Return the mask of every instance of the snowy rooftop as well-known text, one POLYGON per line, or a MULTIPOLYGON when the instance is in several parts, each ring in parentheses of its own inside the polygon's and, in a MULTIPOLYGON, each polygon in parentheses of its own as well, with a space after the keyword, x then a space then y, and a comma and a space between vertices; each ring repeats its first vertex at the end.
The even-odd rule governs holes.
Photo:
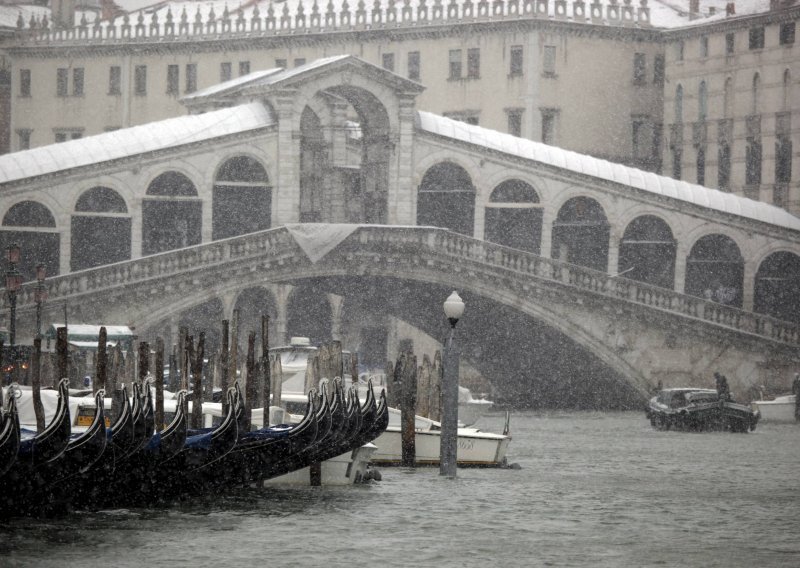
POLYGON ((748 218, 795 230, 800 230, 800 219, 778 207, 732 194, 645 171, 540 143, 457 121, 426 112, 418 111, 418 129, 437 135, 470 143, 497 151, 594 177, 730 214, 748 218))
POLYGON ((155 151, 264 127, 274 123, 269 111, 260 103, 250 103, 202 114, 179 117, 22 151, 0 156, 0 184, 7 182, 103 162, 138 154, 155 151))

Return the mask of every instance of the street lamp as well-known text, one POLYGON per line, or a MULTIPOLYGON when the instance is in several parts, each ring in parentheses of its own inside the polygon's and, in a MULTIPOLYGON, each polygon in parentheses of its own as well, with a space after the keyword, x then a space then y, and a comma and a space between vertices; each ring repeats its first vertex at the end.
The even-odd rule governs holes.
POLYGON ((451 326, 449 337, 444 350, 442 388, 442 413, 440 451, 440 474, 456 478, 457 464, 458 396, 458 384, 459 354, 453 340, 456 325, 463 314, 465 305, 455 290, 446 300, 443 306, 445 314, 451 326))
POLYGON ((12 244, 6 248, 6 257, 9 267, 6 272, 5 287, 9 298, 10 308, 10 317, 9 336, 10 346, 13 346, 15 342, 16 324, 16 297, 22 283, 22 275, 15 267, 19 263, 20 257, 20 247, 16 244, 12 244))
POLYGON ((46 277, 46 266, 40 263, 36 267, 36 273, 37 285, 35 291, 34 297, 36 304, 36 337, 41 339, 41 321, 42 305, 47 299, 48 293, 44 285, 44 281, 46 277))

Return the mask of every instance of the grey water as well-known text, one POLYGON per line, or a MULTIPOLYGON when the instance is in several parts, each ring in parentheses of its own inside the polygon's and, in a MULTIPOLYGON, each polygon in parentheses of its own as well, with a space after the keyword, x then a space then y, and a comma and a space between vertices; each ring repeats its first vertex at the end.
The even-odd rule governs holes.
MULTIPOLYGON (((0 525, 0 566, 19 567, 267 567, 366 566, 389 567, 577 566, 612 567, 682 566, 719 567, 800 566, 800 425, 762 423, 749 434, 654 432, 641 412, 609 413, 587 412, 513 413, 509 461, 519 464, 520 470, 459 469, 457 479, 440 478, 437 469, 382 468, 382 480, 361 486, 237 489, 222 497, 160 509, 116 510, 76 514, 52 520, 19 520, 0 525)), ((492 414, 477 424, 486 431, 501 431, 503 418, 492 414)))

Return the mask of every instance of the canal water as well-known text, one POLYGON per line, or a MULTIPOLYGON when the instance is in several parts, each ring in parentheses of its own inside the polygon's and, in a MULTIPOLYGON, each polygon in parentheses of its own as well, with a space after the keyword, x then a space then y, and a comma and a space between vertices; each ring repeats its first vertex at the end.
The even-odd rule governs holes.
MULTIPOLYGON (((0 566, 23 567, 268 567, 507 567, 548 566, 638 567, 654 566, 743 567, 800 566, 800 426, 763 424, 750 434, 653 432, 642 413, 513 413, 509 459, 521 469, 495 470, 459 470, 457 479, 440 478, 436 469, 382 468, 383 480, 361 487, 241 489, 211 501, 156 510, 110 510, 45 521, 23 520, 0 526, 0 566)), ((493 432, 502 429, 501 415, 484 417, 478 425, 493 432)))

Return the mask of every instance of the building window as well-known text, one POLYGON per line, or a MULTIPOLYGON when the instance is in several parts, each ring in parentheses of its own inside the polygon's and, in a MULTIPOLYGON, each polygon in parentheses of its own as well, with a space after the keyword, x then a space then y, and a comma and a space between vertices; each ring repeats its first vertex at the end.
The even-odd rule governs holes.
POLYGON ((522 123, 523 109, 507 109, 508 129, 508 133, 514 136, 518 137, 522 136, 522 123))
POLYGON ((720 144, 718 152, 718 188, 721 190, 729 190, 731 165, 731 153, 730 146, 726 144, 720 144))
POLYGON ((109 69, 109 78, 108 95, 121 95, 121 66, 111 66, 109 69))
POLYGON ((82 129, 59 129, 54 131, 55 133, 55 142, 57 143, 64 142, 70 140, 80 139, 83 133, 82 129))
POLYGON ((674 104, 675 123, 683 123, 683 89, 681 84, 676 87, 676 92, 674 104))
POLYGON ((709 40, 707 36, 701 36, 700 41, 700 58, 707 58, 709 54, 709 40))
POLYGON ((556 46, 544 46, 543 59, 543 74, 548 77, 555 77, 556 57, 556 46))
POLYGON ((761 182, 762 158, 762 147, 760 139, 752 138, 748 138, 747 142, 745 160, 745 184, 749 186, 758 186, 761 182))
POLYGON ((449 79, 453 80, 456 79, 461 79, 462 73, 461 52, 460 48, 456 50, 449 50, 449 79))
POLYGON ((795 22, 788 22, 780 24, 779 39, 779 45, 792 45, 795 41, 795 22))
POLYGON ((510 51, 510 69, 509 74, 512 76, 519 76, 523 74, 523 47, 519 45, 511 46, 510 51))
POLYGON ((698 122, 704 122, 707 118, 707 98, 708 100, 707 92, 706 81, 701 81, 698 91, 698 122))
POLYGON ((57 97, 64 97, 68 96, 68 68, 57 68, 57 97))
POLYGON ((726 55, 733 55, 735 50, 735 34, 733 32, 725 34, 725 51, 726 55))
POLYGON ((672 154, 672 177, 675 179, 681 179, 682 171, 682 151, 680 147, 674 147, 672 154))
POLYGON ((294 62, 294 67, 298 67, 302 66, 306 64, 306 59, 304 58, 295 58, 293 64, 294 62))
POLYGON ((277 58, 279 59, 275 59, 275 67, 282 68, 284 69, 288 67, 287 59, 283 58, 277 58))
POLYGON ((418 81, 420 78, 420 52, 418 51, 408 52, 408 58, 407 62, 408 68, 408 78, 412 80, 418 81))
POLYGON ((20 69, 20 86, 19 95, 22 97, 31 97, 31 69, 20 69))
POLYGON ((546 144, 555 144, 556 138, 557 119, 558 113, 558 109, 541 109, 542 128, 541 137, 541 141, 546 144))
POLYGON ((229 81, 232 77, 232 64, 229 62, 222 62, 220 65, 220 82, 224 82, 229 81))
POLYGON ((73 96, 83 96, 84 92, 84 68, 73 68, 73 96))
POLYGON ((775 148, 775 181, 778 183, 787 183, 791 181, 792 159, 792 140, 788 137, 784 136, 776 139, 775 148))
POLYGON ((480 77, 480 48, 471 48, 467 50, 467 77, 469 78, 476 79, 480 77))
POLYGON ((246 75, 250 73, 250 62, 248 61, 243 61, 239 62, 239 76, 241 76, 246 75))
POLYGON ((177 96, 179 93, 179 66, 176 64, 170 64, 167 68, 167 94, 170 95, 177 96))
POLYGON ((18 139, 18 150, 25 150, 30 149, 31 139, 31 135, 32 131, 29 129, 19 129, 16 131, 18 139))
POLYGON ((755 27, 749 29, 749 50, 764 49, 764 27, 755 27))
POLYGON ((395 66, 395 58, 393 53, 383 53, 382 56, 382 67, 387 70, 394 72, 395 66))
POLYGON ((469 111, 445 112, 443 115, 448 118, 458 121, 473 125, 479 125, 479 110, 467 110, 469 111))
POLYGON ((185 93, 194 93, 197 89, 197 64, 192 63, 186 65, 186 78, 185 93))
POLYGON ((633 78, 633 83, 637 85, 641 85, 645 84, 646 80, 646 55, 643 53, 634 53, 633 78))
POLYGON ((134 69, 134 94, 138 96, 145 96, 147 93, 147 65, 137 65, 134 69))
POLYGON ((664 86, 665 76, 665 60, 664 55, 660 54, 654 57, 653 68, 653 81, 654 85, 664 86))
POLYGON ((676 44, 675 48, 676 56, 676 61, 683 61, 684 59, 684 41, 680 41, 676 44))
POLYGON ((650 118, 646 116, 636 116, 632 118, 632 140, 633 156, 638 159, 647 159, 653 156, 652 150, 653 136, 650 118))
POLYGON ((697 184, 701 185, 705 185, 705 147, 702 146, 697 149, 696 165, 697 177, 697 184))

